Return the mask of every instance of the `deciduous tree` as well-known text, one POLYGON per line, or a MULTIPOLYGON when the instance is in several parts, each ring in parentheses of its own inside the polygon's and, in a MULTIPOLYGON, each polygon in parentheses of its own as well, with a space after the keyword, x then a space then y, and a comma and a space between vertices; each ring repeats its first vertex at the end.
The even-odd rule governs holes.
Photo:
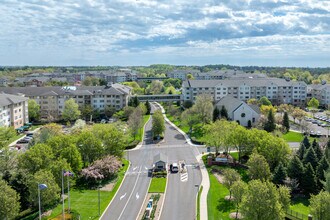
POLYGON ((265 158, 261 155, 254 153, 253 153, 247 163, 248 167, 249 165, 248 174, 251 179, 257 179, 263 181, 267 181, 270 179, 271 175, 270 169, 268 164, 265 158))
POLYGON ((28 109, 29 121, 38 121, 40 117, 40 105, 33 99, 29 99, 28 102, 28 109))
POLYGON ((142 127, 143 121, 142 110, 138 107, 136 108, 135 108, 133 112, 129 117, 128 122, 127 122, 130 129, 132 133, 134 139, 135 141, 136 135, 141 127, 142 127))
POLYGON ((259 101, 260 105, 267 105, 268 106, 272 105, 272 104, 267 97, 263 96, 264 97, 261 97, 259 101))
POLYGON ((18 214, 20 209, 20 205, 19 201, 20 197, 19 196, 14 189, 11 188, 4 180, 0 179, 0 219, 15 219, 15 218, 18 214))
POLYGON ((164 118, 160 110, 156 110, 153 115, 152 118, 152 128, 153 136, 155 137, 159 137, 165 130, 165 123, 164 118))
POLYGON ((317 195, 312 195, 310 201, 310 208, 312 216, 319 220, 326 220, 330 219, 330 211, 329 213, 330 207, 330 193, 328 192, 322 191, 317 195))
POLYGON ((64 109, 62 113, 62 119, 65 121, 69 121, 71 122, 76 120, 80 117, 81 113, 79 109, 79 107, 77 103, 72 98, 67 100, 66 100, 64 104, 64 109))
POLYGON ((211 96, 204 94, 196 96, 196 100, 194 106, 193 105, 194 110, 198 115, 203 124, 210 122, 212 119, 213 107, 212 100, 211 96))
POLYGON ((232 192, 231 188, 232 186, 235 182, 240 180, 241 178, 240 174, 235 170, 233 169, 228 168, 230 169, 225 169, 223 172, 224 179, 223 183, 225 187, 229 190, 230 194, 230 198, 231 200, 232 192))
POLYGON ((247 184, 240 180, 240 181, 235 181, 231 187, 231 191, 233 196, 233 201, 235 202, 236 208, 236 219, 238 218, 239 206, 242 201, 245 191, 246 193, 247 188, 247 184))

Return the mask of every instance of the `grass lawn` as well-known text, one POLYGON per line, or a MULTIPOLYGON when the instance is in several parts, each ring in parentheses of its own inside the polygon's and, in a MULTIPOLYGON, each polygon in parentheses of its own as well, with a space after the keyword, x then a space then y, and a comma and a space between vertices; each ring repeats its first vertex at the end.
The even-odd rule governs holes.
POLYGON ((197 202, 197 220, 200 220, 200 198, 203 188, 203 186, 201 186, 198 193, 197 202))
POLYGON ((19 134, 13 137, 8 140, 8 144, 10 144, 15 141, 24 136, 26 134, 22 133, 20 134, 19 134))
POLYGON ((167 178, 152 178, 151 183, 149 188, 148 193, 164 193, 165 191, 166 186, 166 182, 167 178))
POLYGON ((238 152, 231 152, 230 154, 237 162, 238 160, 238 152))
MULTIPOLYGON (((287 142, 302 142, 304 137, 304 135, 302 133, 290 131, 288 132, 281 137, 287 142)), ((311 144, 315 138, 317 142, 319 138, 312 137, 308 137, 308 138, 311 144)))
POLYGON ((308 216, 309 213, 310 215, 309 202, 308 198, 305 198, 299 197, 297 198, 293 198, 291 201, 290 209, 294 211, 305 215, 308 216))
POLYGON ((207 198, 208 214, 208 219, 211 220, 225 220, 230 219, 229 216, 230 213, 235 211, 235 206, 231 203, 230 202, 225 200, 224 197, 228 195, 229 195, 229 190, 221 184, 219 182, 213 174, 209 173, 210 181, 210 187, 207 198))
MULTIPOLYGON (((81 215, 81 219, 99 219, 98 212, 98 190, 87 190, 71 189, 70 192, 70 200, 71 208, 77 211, 81 215)), ((120 185, 123 179, 125 173, 128 167, 128 162, 126 159, 124 162, 125 165, 119 173, 117 181, 113 190, 109 192, 107 191, 100 191, 101 205, 101 214, 105 209, 108 205, 114 196, 120 185)), ((62 204, 59 204, 53 211, 51 217, 55 217, 61 214, 62 210, 62 204)), ((67 208, 67 199, 65 202, 65 208, 67 208)))

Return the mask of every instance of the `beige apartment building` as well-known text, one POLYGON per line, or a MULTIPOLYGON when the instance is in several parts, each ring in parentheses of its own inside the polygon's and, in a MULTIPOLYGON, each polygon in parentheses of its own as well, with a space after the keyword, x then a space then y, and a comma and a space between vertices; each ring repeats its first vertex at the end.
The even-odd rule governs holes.
POLYGON ((14 95, 2 93, 0 93, 0 126, 3 126, 8 127, 13 126, 14 128, 18 128, 29 122, 28 117, 28 98, 21 96, 14 95))
POLYGON ((246 78, 244 79, 236 79, 214 80, 188 80, 183 82, 182 89, 182 94, 184 102, 188 100, 194 102, 197 95, 204 94, 208 94, 213 98, 215 102, 228 95, 230 95, 242 101, 246 101, 252 98, 259 99, 264 96, 268 98, 274 105, 285 104, 291 104, 297 106, 303 106, 306 104, 307 90, 307 83, 300 81, 289 81, 284 79, 274 78, 246 78))
POLYGON ((0 88, 0 92, 5 92, 11 94, 24 94, 25 96, 35 100, 40 106, 41 118, 52 120, 58 120, 61 116, 64 109, 64 105, 65 101, 71 98, 74 99, 79 106, 90 105, 94 109, 98 109, 101 113, 108 106, 112 106, 118 110, 119 110, 126 106, 128 102, 129 98, 131 94, 131 88, 120 84, 110 84, 107 86, 83 86, 77 87, 73 86, 57 87, 10 87, 0 88))

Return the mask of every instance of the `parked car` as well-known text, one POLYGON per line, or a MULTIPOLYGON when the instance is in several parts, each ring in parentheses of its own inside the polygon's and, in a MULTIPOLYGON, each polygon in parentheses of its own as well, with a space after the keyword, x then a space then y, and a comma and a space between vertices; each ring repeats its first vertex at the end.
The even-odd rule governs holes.
POLYGON ((25 144, 29 143, 29 140, 23 139, 18 140, 16 143, 19 144, 25 144))

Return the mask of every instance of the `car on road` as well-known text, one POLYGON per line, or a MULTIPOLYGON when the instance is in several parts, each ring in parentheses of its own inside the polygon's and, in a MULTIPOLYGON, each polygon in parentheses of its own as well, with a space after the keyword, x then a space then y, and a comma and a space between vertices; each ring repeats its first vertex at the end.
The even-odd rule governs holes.
POLYGON ((23 139, 18 140, 16 143, 19 144, 25 144, 29 143, 29 140, 23 139))
POLYGON ((179 172, 179 167, 177 163, 172 163, 170 166, 170 170, 172 173, 176 173, 179 172))

